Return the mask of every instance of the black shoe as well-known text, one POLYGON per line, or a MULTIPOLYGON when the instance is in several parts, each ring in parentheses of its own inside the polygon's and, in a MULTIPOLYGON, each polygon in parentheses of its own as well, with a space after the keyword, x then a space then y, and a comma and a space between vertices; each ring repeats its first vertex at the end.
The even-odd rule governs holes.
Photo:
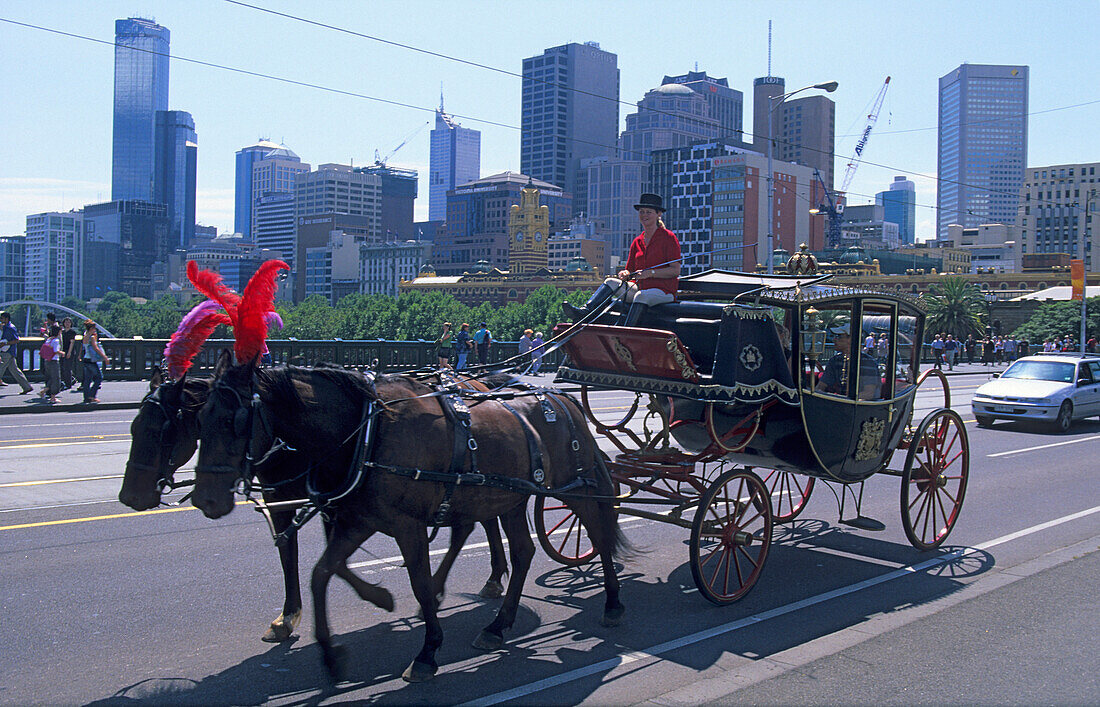
POLYGON ((589 313, 586 307, 577 307, 568 302, 563 302, 562 305, 563 312, 565 316, 570 318, 574 322, 582 319, 589 313))

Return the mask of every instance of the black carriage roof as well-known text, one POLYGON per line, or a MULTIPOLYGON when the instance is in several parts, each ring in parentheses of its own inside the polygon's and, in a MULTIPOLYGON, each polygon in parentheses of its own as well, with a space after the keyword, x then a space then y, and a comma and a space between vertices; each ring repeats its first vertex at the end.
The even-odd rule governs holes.
POLYGON ((686 299, 706 298, 754 300, 758 298, 763 303, 786 304, 797 304, 853 297, 870 297, 901 302, 924 310, 915 297, 901 293, 864 287, 838 286, 824 283, 832 278, 832 274, 795 276, 759 274, 714 269, 693 275, 684 276, 679 279, 679 296, 686 299))

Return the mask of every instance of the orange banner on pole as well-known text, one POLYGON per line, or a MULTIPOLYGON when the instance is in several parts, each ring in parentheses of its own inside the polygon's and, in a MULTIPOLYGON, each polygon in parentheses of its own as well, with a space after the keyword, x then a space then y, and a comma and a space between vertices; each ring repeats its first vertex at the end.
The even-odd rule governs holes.
POLYGON ((1071 281, 1072 289, 1071 300, 1076 301, 1080 301, 1084 299, 1085 285, 1085 276, 1084 261, 1079 259, 1071 259, 1070 264, 1071 281))

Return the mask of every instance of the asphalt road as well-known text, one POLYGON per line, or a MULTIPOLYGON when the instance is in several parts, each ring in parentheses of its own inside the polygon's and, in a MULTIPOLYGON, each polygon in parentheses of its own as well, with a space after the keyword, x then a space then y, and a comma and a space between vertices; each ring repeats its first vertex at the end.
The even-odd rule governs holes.
MULTIPOLYGON (((454 569, 442 613, 445 636, 439 676, 429 684, 407 685, 399 676, 422 642, 423 631, 394 542, 374 537, 352 560, 357 573, 392 590, 398 605, 392 614, 365 605, 341 582, 330 585, 330 613, 334 629, 354 657, 348 682, 328 685, 307 623, 296 641, 274 646, 258 640, 283 603, 276 553, 261 517, 244 506, 220 521, 209 521, 188 505, 137 514, 115 501, 128 448, 131 410, 0 417, 0 602, 3 608, 0 704, 313 704, 342 702, 522 704, 877 703, 1097 703, 1100 660, 1095 649, 1100 612, 1093 586, 1100 564, 1100 423, 1093 418, 1061 436, 1009 423, 978 430, 969 411, 969 396, 986 375, 953 376, 952 401, 968 423, 972 456, 971 478, 961 519, 942 551, 921 554, 909 546, 900 526, 897 478, 876 476, 865 486, 864 513, 888 524, 885 532, 871 533, 837 525, 837 501, 820 484, 802 517, 779 530, 762 578, 745 600, 720 609, 699 597, 688 564, 688 530, 636 518, 623 518, 624 531, 640 552, 621 567, 626 619, 619 628, 600 628, 601 580, 596 567, 562 568, 538 552, 506 651, 482 655, 469 643, 492 618, 497 602, 475 596, 488 574, 488 557, 479 530, 454 569)), ((303 530, 301 575, 304 581, 322 545, 318 526, 303 530)), ((631 396, 601 393, 594 404, 609 417, 622 413, 631 396)), ((918 417, 942 403, 931 388, 918 393, 918 417)), ((442 554, 445 531, 432 546, 442 554)))

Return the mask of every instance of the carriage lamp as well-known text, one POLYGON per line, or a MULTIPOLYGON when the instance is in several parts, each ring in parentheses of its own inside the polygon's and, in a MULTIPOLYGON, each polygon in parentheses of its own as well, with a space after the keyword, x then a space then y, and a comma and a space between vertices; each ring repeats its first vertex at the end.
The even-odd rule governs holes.
POLYGON ((811 360, 815 360, 824 354, 826 333, 820 319, 819 311, 811 307, 804 312, 803 326, 800 334, 802 352, 811 360))

